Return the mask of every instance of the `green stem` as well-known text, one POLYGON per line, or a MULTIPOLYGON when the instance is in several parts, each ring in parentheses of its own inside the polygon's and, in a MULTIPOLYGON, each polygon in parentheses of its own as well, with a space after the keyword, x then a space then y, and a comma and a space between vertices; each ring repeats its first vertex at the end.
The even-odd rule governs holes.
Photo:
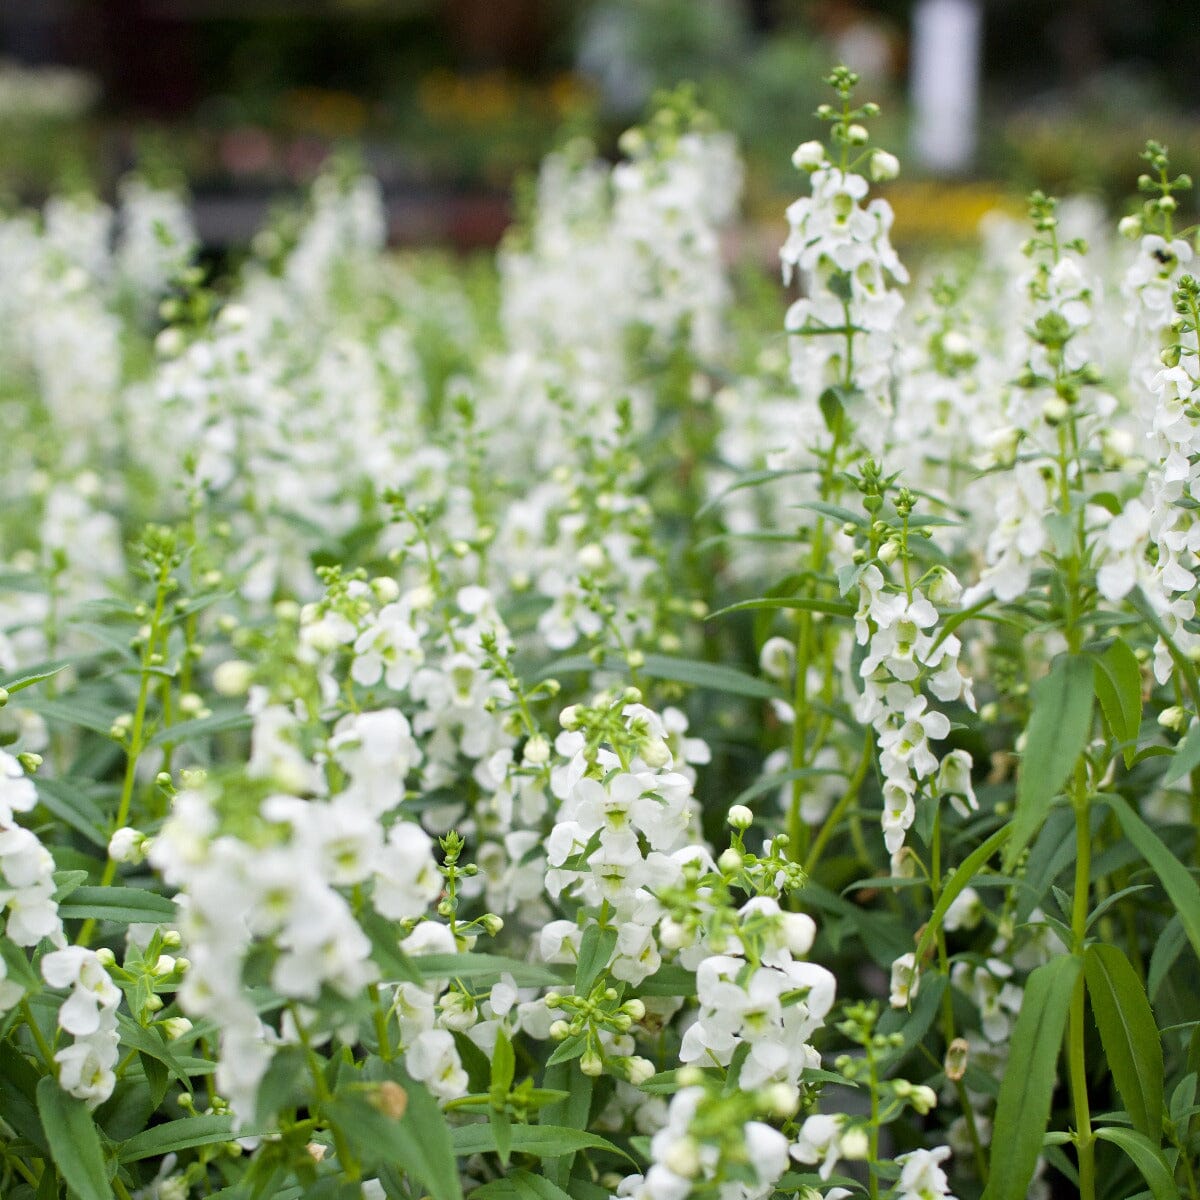
MULTIPOLYGON (((129 738, 124 777, 114 830, 124 827, 128 822, 136 779, 137 764, 144 746, 145 721, 152 675, 149 669, 155 652, 168 590, 167 583, 170 573, 169 565, 160 569, 154 610, 150 624, 150 630, 143 648, 138 696, 129 738)), ((76 944, 88 947, 96 926, 95 919, 89 917, 82 927, 76 944)), ((109 856, 101 877, 100 886, 107 887, 114 881, 117 868, 117 862, 109 856)))
POLYGON ((858 762, 844 792, 828 815, 810 849, 804 864, 806 873, 811 874, 817 864, 826 845, 838 827, 846 811, 856 800, 872 758, 874 743, 872 731, 868 729, 864 738, 863 748, 858 762))
POLYGON ((20 1001, 20 1008, 21 1014, 29 1028, 34 1041, 46 1067, 49 1071, 54 1071, 54 1063, 52 1047, 46 1042, 26 997, 20 1001))
MULTIPOLYGON (((1081 970, 1073 992, 1068 1015, 1068 1067, 1071 1093, 1074 1110, 1081 1200, 1095 1200, 1095 1153, 1089 1106, 1085 1054, 1085 976, 1081 970)), ((1073 803, 1076 821, 1076 866, 1072 916, 1073 952, 1082 957, 1085 943, 1091 863, 1091 840, 1086 771, 1082 758, 1076 765, 1073 803)))

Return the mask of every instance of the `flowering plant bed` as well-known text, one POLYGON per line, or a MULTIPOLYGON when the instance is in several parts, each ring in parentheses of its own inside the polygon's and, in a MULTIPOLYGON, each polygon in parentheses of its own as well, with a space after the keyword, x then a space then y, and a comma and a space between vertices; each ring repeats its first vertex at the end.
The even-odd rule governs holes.
POLYGON ((909 283, 890 241, 892 154, 873 146, 851 72, 836 70, 824 139, 796 150, 806 193, 790 207, 782 264, 798 293, 777 331, 770 299, 737 296, 719 252, 741 177, 733 143, 680 98, 625 138, 615 167, 576 142, 544 163, 532 212, 498 252, 495 278, 385 252, 379 189, 361 176, 323 176, 302 225, 267 229, 239 277, 218 290, 199 275, 187 207, 174 195, 130 183, 117 215, 78 198, 0 223, 0 354, 6 452, 0 574, 0 1193, 12 1200, 217 1197, 417 1198, 968 1197, 1196 1195, 1200 634, 1195 621, 1200 293, 1177 200, 1189 187, 1154 143, 1121 242, 1087 206, 1032 196, 1029 222, 990 218, 980 254, 909 283))

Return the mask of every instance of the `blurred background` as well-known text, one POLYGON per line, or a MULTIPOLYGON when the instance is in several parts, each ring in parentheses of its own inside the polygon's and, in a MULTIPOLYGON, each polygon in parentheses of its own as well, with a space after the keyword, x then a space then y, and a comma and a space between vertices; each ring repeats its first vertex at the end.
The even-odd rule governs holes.
POLYGON ((876 141, 902 154, 904 177, 891 187, 899 238, 971 236, 982 211, 1037 184, 1061 194, 1087 189, 1118 207, 1132 191, 1147 136, 1167 142, 1178 168, 1200 169, 1199 21, 1193 0, 5 0, 0 5, 0 204, 36 203, 53 189, 89 187, 110 195, 117 179, 135 165, 151 176, 185 180, 194 198, 201 235, 210 247, 237 246, 250 237, 271 205, 301 189, 333 154, 355 154, 384 184, 393 241, 475 247, 494 243, 510 219, 514 186, 563 138, 585 132, 611 154, 620 131, 643 117, 656 91, 690 79, 701 103, 738 136, 748 163, 748 219, 776 223, 797 186, 789 155, 799 141, 820 135, 812 110, 827 97, 821 79, 836 61, 845 61, 864 76, 863 93, 885 106, 876 141))

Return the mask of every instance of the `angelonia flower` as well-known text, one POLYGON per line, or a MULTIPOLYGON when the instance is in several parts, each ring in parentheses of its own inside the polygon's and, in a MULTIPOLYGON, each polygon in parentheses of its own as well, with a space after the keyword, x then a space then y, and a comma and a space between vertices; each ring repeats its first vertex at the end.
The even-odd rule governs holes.
POLYGON ((825 388, 845 385, 851 370, 857 396, 848 412, 860 435, 874 451, 882 447, 878 440, 893 415, 890 388, 895 344, 892 336, 904 301, 892 285, 907 282, 909 276, 889 242, 893 215, 890 205, 880 197, 865 202, 871 185, 866 178, 828 160, 819 144, 797 151, 798 166, 810 173, 810 195, 797 200, 788 208, 789 235, 781 251, 785 283, 797 275, 804 294, 787 311, 792 379, 812 402, 825 388))
MULTIPOLYGON (((859 605, 855 618, 857 641, 867 649, 860 668, 864 688, 856 701, 856 717, 873 725, 878 737, 880 767, 884 778, 882 827, 888 852, 894 855, 900 849, 915 818, 917 802, 920 796, 945 797, 964 815, 977 806, 970 778, 971 758, 965 750, 953 750, 940 758, 929 743, 943 739, 951 732, 949 718, 931 706, 922 691, 923 683, 941 702, 962 701, 974 709, 972 686, 959 667, 960 640, 953 634, 937 636, 938 611, 920 586, 891 589, 878 565, 868 564, 858 577, 859 605)), ((960 591, 956 580, 944 569, 936 568, 930 585, 942 596, 955 599, 960 591)))
POLYGON ((721 1110, 724 1106, 699 1085, 681 1089, 672 1097, 664 1126, 651 1139, 650 1154, 651 1164, 645 1174, 626 1177, 618 1186, 617 1195, 638 1200, 680 1200, 710 1186, 710 1181, 725 1179, 715 1189, 722 1200, 765 1200, 788 1166, 788 1145, 786 1137, 773 1127, 759 1120, 732 1121, 721 1110))
MULTIPOLYGON (((69 989, 70 994, 58 1007, 56 1023, 74 1041, 54 1053, 61 1087, 93 1108, 107 1100, 114 1090, 120 1042, 116 1014, 123 995, 110 976, 102 957, 91 948, 67 945, 55 899, 54 858, 33 832, 16 823, 14 813, 30 812, 37 802, 36 787, 15 758, 0 750, 0 912, 5 917, 3 934, 18 946, 32 948, 47 940, 55 948, 41 957, 40 968, 43 980, 53 989, 69 989)), ((3 965, 0 969, 0 1010, 10 1009, 23 998, 25 990, 3 965)))

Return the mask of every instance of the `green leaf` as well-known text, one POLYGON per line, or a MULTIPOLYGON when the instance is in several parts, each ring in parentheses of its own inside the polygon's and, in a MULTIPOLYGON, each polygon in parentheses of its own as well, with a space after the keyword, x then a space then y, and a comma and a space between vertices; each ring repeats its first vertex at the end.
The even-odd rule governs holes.
POLYGON ((1132 767, 1136 754, 1136 744, 1141 724, 1142 703, 1141 670, 1135 655, 1124 640, 1117 638, 1105 652, 1094 660, 1094 682, 1097 696, 1106 720, 1115 739, 1123 744, 1123 756, 1127 769, 1132 767))
POLYGON ((107 848, 109 837, 105 831, 107 819, 104 813, 91 797, 71 779, 38 778, 36 784, 39 803, 55 816, 84 836, 93 844, 101 848, 107 848))
POLYGON ((118 1011, 117 1018, 121 1041, 126 1048, 133 1048, 163 1064, 187 1090, 191 1091, 191 1085, 183 1065, 162 1033, 156 1028, 143 1026, 125 1013, 118 1011))
POLYGON ((1162 982, 1187 943, 1187 935, 1180 917, 1177 913, 1170 920, 1156 939, 1147 974, 1147 989, 1149 996, 1153 998, 1157 993, 1162 982))
POLYGON ((765 469, 744 474, 738 477, 730 486, 707 501, 696 512, 695 519, 697 521, 722 503, 728 497, 738 491, 753 487, 785 477, 790 477, 809 472, 809 468, 793 468, 791 469, 765 469))
MULTIPOLYGON (((200 1146, 234 1140, 233 1117, 228 1114, 215 1115, 209 1114, 175 1120, 158 1125, 128 1139, 119 1146, 118 1159, 121 1163, 128 1163, 200 1146)), ((239 1131, 238 1136, 243 1136, 254 1131, 239 1131)))
MULTIPOLYGON (((588 1126, 594 1087, 594 1078, 575 1071, 566 1063, 548 1064, 543 1080, 547 1088, 560 1090, 566 1093, 564 1097, 547 1105, 539 1118, 547 1124, 583 1129, 588 1126)), ((556 1158, 544 1166, 545 1174, 560 1187, 567 1187, 575 1155, 571 1153, 556 1158)))
POLYGON ((695 995, 696 983, 696 974, 678 964, 668 963, 660 967, 655 974, 642 981, 636 988, 637 995, 644 997, 651 996, 689 997, 695 995))
POLYGON ((921 979, 917 995, 910 1012, 891 1009, 884 1013, 878 1025, 881 1034, 899 1033, 903 1039, 901 1045, 888 1051, 884 1058, 883 1074, 889 1075, 900 1066, 903 1059, 917 1044, 921 1042, 939 1014, 943 995, 948 984, 947 975, 930 973, 921 979))
POLYGON ((1134 1126, 1156 1144, 1161 1140, 1163 1115, 1164 1069, 1160 1037, 1150 1005, 1137 973, 1118 946, 1094 943, 1085 950, 1084 967, 1088 993, 1110 1072, 1134 1126))
MULTIPOLYGON (((597 1149, 621 1156, 633 1162, 631 1157, 605 1138, 583 1131, 566 1127, 547 1125, 517 1125, 512 1128, 512 1150, 551 1158, 588 1149, 597 1149)), ((479 1153, 494 1152, 496 1148, 493 1131, 489 1125, 475 1124, 456 1128, 450 1132, 455 1154, 461 1156, 479 1153)))
POLYGON ((0 682, 0 688, 12 694, 49 679, 53 677, 66 668, 67 664, 65 663, 54 668, 0 682))
POLYGON ((1058 659, 1050 673, 1033 687, 1033 706, 1026 732, 1026 741, 1018 779, 1016 809, 1011 823, 1012 834, 1005 852, 1004 871, 1011 872, 1025 847, 1043 823, 1054 798, 1085 748, 1090 730, 1094 695, 1094 670, 1089 659, 1081 656, 1065 655, 1058 659))
POLYGON ((84 1102, 67 1094, 53 1076, 42 1077, 37 1088, 37 1107, 53 1161, 71 1189, 83 1200, 114 1200, 99 1133, 84 1102))
POLYGON ((546 1177, 524 1170, 511 1170, 502 1178, 491 1181, 473 1189, 467 1200, 572 1200, 570 1195, 546 1177))
POLYGON ((1178 1200, 1179 1190, 1175 1184, 1172 1173, 1159 1147, 1140 1131, 1116 1126, 1098 1128, 1094 1132, 1096 1139, 1110 1142, 1123 1150, 1141 1173, 1156 1200, 1178 1200))
POLYGON ((586 997, 600 974, 610 963, 617 939, 617 930, 613 927, 602 928, 598 925, 592 924, 585 929, 582 937, 577 962, 575 981, 575 995, 586 997))
POLYGON ((1185 777, 1200 764, 1200 723, 1193 722, 1184 738, 1178 743, 1174 755, 1165 772, 1162 781, 1164 785, 1172 784, 1185 777))
POLYGON ((117 710, 89 702, 85 699, 73 696, 70 700, 49 699, 40 695, 33 695, 23 700, 21 704, 51 721, 91 730, 105 736, 109 735, 114 721, 119 714, 117 710))
POLYGON ((937 933, 950 906, 987 862, 1000 848, 1011 833, 1011 825, 1005 825, 996 831, 967 857, 946 882, 915 950, 916 961, 923 962, 932 946, 937 933))
POLYGON ((1115 814, 1126 837, 1130 840, 1157 875, 1176 909, 1193 948, 1200 956, 1200 890, 1190 873, 1153 831, 1120 796, 1105 793, 1098 797, 1106 802, 1115 814))
MULTIPOLYGON (((733 612, 760 610, 794 610, 815 612, 846 617, 852 617, 856 611, 855 606, 843 601, 810 597, 770 597, 748 600, 732 604, 708 614, 706 619, 710 620, 733 612)), ((778 694, 772 689, 771 695, 778 694)))
POLYGON ((0 1116, 16 1133, 34 1146, 44 1158, 48 1153, 48 1147, 36 1103, 36 1096, 40 1075, 21 1052, 8 1042, 0 1041, 0 1116))
POLYGON ((502 1096, 507 1095, 512 1085, 515 1069, 515 1058, 511 1042, 501 1029, 497 1036, 491 1064, 491 1088, 502 1096))
POLYGON ((356 919, 371 943, 373 960, 380 969, 386 981, 391 982, 403 981, 421 984, 423 979, 413 962, 399 947, 396 926, 373 909, 364 907, 356 919))
POLYGON ((388 1066, 405 1093, 407 1102, 402 1117, 391 1116, 370 1101, 375 1090, 370 1084, 352 1083, 343 1086, 323 1107, 325 1114, 334 1123, 366 1165, 388 1162, 395 1164, 420 1183, 434 1200, 462 1200, 462 1190, 449 1128, 444 1115, 429 1092, 400 1069, 388 1066))
POLYGON ((177 918, 175 902, 165 897, 142 889, 110 886, 104 887, 95 886, 76 888, 67 900, 59 906, 59 915, 65 919, 91 919, 122 924, 144 923, 155 924, 173 921, 177 918))
POLYGON ((774 685, 729 666, 656 654, 647 654, 640 672, 650 678, 681 683, 725 694, 767 699, 778 697, 781 693, 774 685))
POLYGON ((445 978, 454 978, 479 984, 498 981, 505 974, 511 975, 516 985, 522 987, 556 986, 565 983, 564 976, 549 966, 529 963, 497 955, 470 952, 455 954, 435 954, 414 956, 408 959, 422 980, 445 978))
POLYGON ((40 992, 42 984, 40 978, 31 965, 24 951, 18 947, 6 936, 0 935, 0 955, 5 965, 8 979, 21 985, 28 994, 40 992))
POLYGON ((252 725, 252 717, 242 709, 230 713, 216 714, 182 722, 159 729, 147 742, 147 746, 177 745, 219 733, 248 728, 252 725))
POLYGON ((1075 956, 1060 956, 1030 973, 1010 1044, 1009 1056, 999 1093, 995 1115, 989 1180, 983 1200, 1024 1200, 1037 1162, 1049 1117, 1057 1063, 1072 994, 1082 965, 1075 956))

